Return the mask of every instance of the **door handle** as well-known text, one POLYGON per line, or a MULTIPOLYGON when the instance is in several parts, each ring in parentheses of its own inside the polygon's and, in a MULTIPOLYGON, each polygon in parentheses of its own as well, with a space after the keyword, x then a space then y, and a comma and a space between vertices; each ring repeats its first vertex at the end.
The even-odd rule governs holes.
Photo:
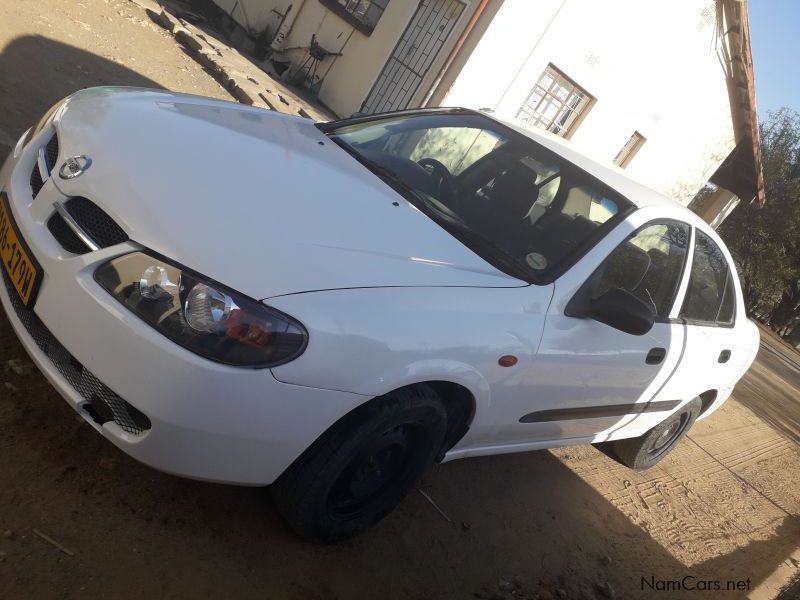
POLYGON ((722 350, 718 358, 718 363, 725 363, 730 359, 731 355, 731 350, 727 349, 723 350, 722 350))
POLYGON ((647 355, 645 360, 646 364, 651 365, 656 365, 661 363, 664 359, 666 355, 666 348, 656 347, 650 350, 647 355))

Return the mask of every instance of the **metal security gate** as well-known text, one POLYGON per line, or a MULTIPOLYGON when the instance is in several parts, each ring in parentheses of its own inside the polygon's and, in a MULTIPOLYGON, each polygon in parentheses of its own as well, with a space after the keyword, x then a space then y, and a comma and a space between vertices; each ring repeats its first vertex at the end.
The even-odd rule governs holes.
POLYGON ((407 108, 423 80, 454 28, 465 8, 465 2, 461 0, 421 0, 415 13, 363 104, 360 113, 374 113, 407 108))

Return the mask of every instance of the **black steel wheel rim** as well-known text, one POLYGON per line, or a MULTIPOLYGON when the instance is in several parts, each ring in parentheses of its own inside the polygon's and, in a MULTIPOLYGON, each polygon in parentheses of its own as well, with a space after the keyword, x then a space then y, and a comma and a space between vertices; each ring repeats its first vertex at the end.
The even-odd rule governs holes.
POLYGON ((689 412, 684 412, 680 414, 679 418, 674 420, 662 433, 653 440, 647 453, 650 456, 657 456, 667 451, 677 440, 683 433, 688 425, 689 417, 689 412))
POLYGON ((338 520, 347 520, 359 518, 383 507, 385 499, 394 495, 415 474, 420 449, 424 444, 426 428, 425 423, 415 422, 407 422, 393 427, 371 441, 348 463, 334 483, 330 491, 327 504, 330 516, 338 520))

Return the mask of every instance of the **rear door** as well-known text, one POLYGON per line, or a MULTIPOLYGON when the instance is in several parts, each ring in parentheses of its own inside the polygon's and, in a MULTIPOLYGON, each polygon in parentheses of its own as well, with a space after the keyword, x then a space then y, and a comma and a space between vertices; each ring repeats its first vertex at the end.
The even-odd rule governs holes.
POLYGON ((694 228, 693 253, 685 295, 676 316, 685 321, 687 330, 685 356, 669 385, 668 393, 675 398, 687 401, 706 391, 715 390, 720 393, 725 392, 738 378, 745 365, 749 363, 752 339, 746 328, 746 316, 739 300, 736 276, 720 246, 707 233, 694 228))
POLYGON ((735 379, 739 372, 740 354, 739 345, 750 340, 740 340, 741 335, 734 326, 736 321, 736 296, 733 273, 721 250, 711 238, 700 230, 695 230, 695 237, 693 259, 687 290, 679 316, 687 322, 687 352, 686 369, 696 370, 717 387, 724 386, 735 379))

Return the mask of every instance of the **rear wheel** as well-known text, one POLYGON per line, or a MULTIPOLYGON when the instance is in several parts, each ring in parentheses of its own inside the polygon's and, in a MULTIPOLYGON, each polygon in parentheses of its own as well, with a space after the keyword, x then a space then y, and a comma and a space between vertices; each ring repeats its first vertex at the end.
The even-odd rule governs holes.
POLYGON ((702 404, 700 398, 695 398, 670 417, 641 436, 636 438, 618 440, 610 442, 610 447, 613 453, 621 463, 637 471, 644 470, 651 467, 657 463, 677 445, 687 432, 701 412, 702 404))
POLYGON ((289 525, 303 538, 314 541, 333 542, 347 538, 375 524, 390 512, 413 487, 433 461, 443 444, 446 430, 446 412, 436 393, 429 386, 421 385, 396 391, 372 401, 341 420, 320 437, 272 486, 272 493, 279 510, 289 525))

